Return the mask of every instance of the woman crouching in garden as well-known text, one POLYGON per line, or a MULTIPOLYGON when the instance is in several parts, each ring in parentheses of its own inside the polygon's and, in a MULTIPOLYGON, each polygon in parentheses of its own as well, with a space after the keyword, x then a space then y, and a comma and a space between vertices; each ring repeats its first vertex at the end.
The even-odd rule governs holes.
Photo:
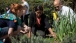
POLYGON ((32 13, 30 14, 29 26, 31 28, 32 32, 34 35, 38 36, 38 34, 39 34, 39 35, 44 37, 46 36, 46 32, 45 31, 48 30, 50 34, 52 34, 53 37, 56 37, 55 33, 52 31, 52 29, 51 29, 51 25, 49 24, 48 20, 45 14, 43 13, 43 7, 39 5, 35 6, 34 10, 35 12, 32 13), (39 33, 37 34, 37 33, 39 33))
POLYGON ((20 24, 21 26, 21 22, 17 21, 22 18, 19 18, 24 14, 26 13, 22 11, 25 9, 22 5, 18 4, 14 4, 16 3, 12 4, 11 3, 10 9, 10 13, 7 13, 0 15, 0 39, 6 38, 13 35, 15 33, 19 32, 19 31, 21 28, 20 24), (18 28, 18 29, 17 30, 17 28, 18 28), (20 28, 20 29, 19 30, 19 28, 20 28))

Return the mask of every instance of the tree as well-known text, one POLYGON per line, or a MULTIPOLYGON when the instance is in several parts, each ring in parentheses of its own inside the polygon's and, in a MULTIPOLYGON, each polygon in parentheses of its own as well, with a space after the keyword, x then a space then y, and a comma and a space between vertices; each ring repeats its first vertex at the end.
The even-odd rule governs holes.
POLYGON ((71 7, 75 12, 76 10, 76 0, 64 0, 64 4, 71 7))
POLYGON ((0 12, 3 12, 1 11, 5 9, 5 8, 10 6, 10 4, 15 3, 20 3, 22 1, 16 0, 1 0, 0 3, 0 12))

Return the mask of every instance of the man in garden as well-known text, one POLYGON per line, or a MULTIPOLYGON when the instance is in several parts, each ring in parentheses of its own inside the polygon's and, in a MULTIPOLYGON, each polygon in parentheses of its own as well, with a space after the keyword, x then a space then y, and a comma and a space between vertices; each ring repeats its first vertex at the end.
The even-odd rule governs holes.
POLYGON ((63 15, 67 17, 71 16, 70 17, 70 21, 72 24, 72 17, 76 18, 75 17, 75 14, 73 10, 69 7, 63 5, 63 1, 61 0, 54 0, 54 4, 53 2, 56 12, 57 11, 59 15, 63 15))

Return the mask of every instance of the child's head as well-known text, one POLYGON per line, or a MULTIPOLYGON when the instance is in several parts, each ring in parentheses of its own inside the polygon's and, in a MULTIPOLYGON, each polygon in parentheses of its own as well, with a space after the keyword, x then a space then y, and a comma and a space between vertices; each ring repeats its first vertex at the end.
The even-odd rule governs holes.
POLYGON ((38 5, 36 6, 35 7, 35 12, 37 17, 40 17, 42 15, 43 11, 43 7, 39 5, 38 5))
POLYGON ((22 5, 14 3, 15 4, 11 4, 10 8, 10 12, 14 14, 19 17, 22 15, 23 15, 23 10, 25 10, 25 9, 22 5))

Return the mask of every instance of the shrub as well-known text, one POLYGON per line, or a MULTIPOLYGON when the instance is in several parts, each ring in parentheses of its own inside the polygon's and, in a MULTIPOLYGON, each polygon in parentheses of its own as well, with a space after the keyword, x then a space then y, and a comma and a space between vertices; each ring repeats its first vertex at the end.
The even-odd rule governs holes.
POLYGON ((27 35, 20 35, 18 38, 18 36, 14 38, 15 37, 11 37, 12 41, 12 43, 53 43, 54 41, 54 39, 52 38, 44 38, 40 36, 37 36, 37 37, 33 35, 32 35, 30 39, 25 36, 27 35))

